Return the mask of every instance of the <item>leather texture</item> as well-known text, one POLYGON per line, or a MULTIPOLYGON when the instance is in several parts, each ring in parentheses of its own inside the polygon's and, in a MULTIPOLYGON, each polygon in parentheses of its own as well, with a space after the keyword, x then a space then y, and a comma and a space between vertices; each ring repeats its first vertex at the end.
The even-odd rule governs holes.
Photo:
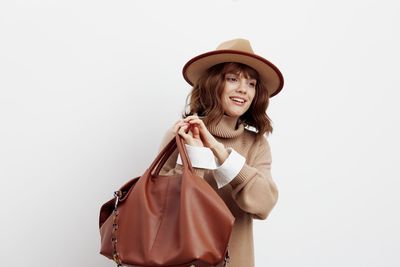
MULTIPOLYGON (((142 267, 168 266, 173 267, 200 266, 204 267, 213 266, 223 266, 234 221, 234 217, 224 202, 205 180, 195 174, 188 157, 182 138, 178 134, 159 154, 150 166, 141 177, 134 178, 121 187, 122 195, 118 203, 118 227, 115 233, 117 239, 116 248, 123 265, 142 267), (159 174, 162 167, 177 147, 183 163, 182 173, 171 176, 164 176, 159 174)), ((100 253, 113 260, 112 232, 113 228, 113 213, 115 198, 101 205, 99 222, 101 241, 100 253)))

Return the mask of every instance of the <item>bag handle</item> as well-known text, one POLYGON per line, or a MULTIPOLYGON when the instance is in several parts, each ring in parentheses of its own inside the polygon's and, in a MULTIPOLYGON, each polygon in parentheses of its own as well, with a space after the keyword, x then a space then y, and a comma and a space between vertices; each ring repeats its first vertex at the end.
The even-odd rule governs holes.
POLYGON ((158 176, 161 169, 172 154, 177 146, 178 150, 178 151, 181 156, 182 161, 184 170, 188 171, 192 173, 193 173, 193 168, 187 153, 186 148, 184 144, 183 138, 178 134, 176 134, 175 138, 172 139, 164 148, 159 154, 148 169, 150 173, 151 174, 156 167, 156 170, 153 175, 154 176, 158 176))
POLYGON ((166 156, 169 157, 172 153, 173 151, 176 147, 176 142, 174 137, 159 153, 150 166, 147 170, 148 172, 149 170, 151 175, 153 169, 158 165, 160 161, 164 161, 163 160, 166 156))
POLYGON ((176 136, 176 141, 178 148, 179 153, 181 156, 182 161, 184 169, 189 170, 192 174, 194 171, 191 162, 187 153, 186 147, 183 139, 178 133, 176 136))
POLYGON ((166 162, 169 158, 170 156, 168 155, 172 155, 176 148, 177 148, 176 143, 175 137, 170 141, 173 142, 173 146, 169 147, 168 151, 164 154, 160 162, 157 166, 157 168, 154 173, 154 175, 159 175, 160 172, 162 168, 166 162))

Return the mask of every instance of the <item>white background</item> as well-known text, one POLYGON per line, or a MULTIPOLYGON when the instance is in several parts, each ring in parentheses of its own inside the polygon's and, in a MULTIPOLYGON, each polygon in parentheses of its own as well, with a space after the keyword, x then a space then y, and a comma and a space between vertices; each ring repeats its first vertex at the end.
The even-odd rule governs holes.
POLYGON ((115 266, 112 262, 99 254, 98 212, 101 204, 112 197, 112 192, 128 180, 141 174, 155 156, 163 133, 178 119, 190 88, 181 77, 181 68, 186 61, 197 54, 212 50, 223 41, 239 37, 250 39, 255 51, 275 63, 285 75, 284 91, 271 99, 269 114, 273 121, 274 133, 269 137, 273 158, 273 177, 279 187, 280 197, 277 205, 266 221, 257 221, 255 225, 255 250, 257 266, 337 267, 400 266, 399 165, 399 106, 399 4, 396 0, 282 1, 221 0, 217 1, 76 1, 13 1, 1 0, 0 5, 0 199, 1 210, 0 231, 0 266, 115 266))

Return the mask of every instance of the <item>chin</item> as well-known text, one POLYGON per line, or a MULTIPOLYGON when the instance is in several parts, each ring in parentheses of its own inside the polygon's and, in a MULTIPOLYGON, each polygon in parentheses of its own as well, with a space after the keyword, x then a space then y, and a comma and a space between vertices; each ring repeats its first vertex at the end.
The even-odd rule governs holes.
POLYGON ((232 110, 234 111, 225 111, 224 114, 230 117, 236 117, 238 118, 243 115, 246 111, 242 112, 237 110, 232 110))
POLYGON ((224 114, 230 117, 234 117, 238 118, 243 114, 234 114, 230 113, 226 113, 224 114))

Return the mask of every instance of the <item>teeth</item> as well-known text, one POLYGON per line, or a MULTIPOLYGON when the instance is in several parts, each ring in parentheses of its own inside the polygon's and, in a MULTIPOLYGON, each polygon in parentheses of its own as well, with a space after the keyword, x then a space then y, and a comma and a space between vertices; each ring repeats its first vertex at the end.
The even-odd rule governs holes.
POLYGON ((231 98, 232 100, 236 102, 242 103, 246 102, 242 99, 238 98, 231 98))

